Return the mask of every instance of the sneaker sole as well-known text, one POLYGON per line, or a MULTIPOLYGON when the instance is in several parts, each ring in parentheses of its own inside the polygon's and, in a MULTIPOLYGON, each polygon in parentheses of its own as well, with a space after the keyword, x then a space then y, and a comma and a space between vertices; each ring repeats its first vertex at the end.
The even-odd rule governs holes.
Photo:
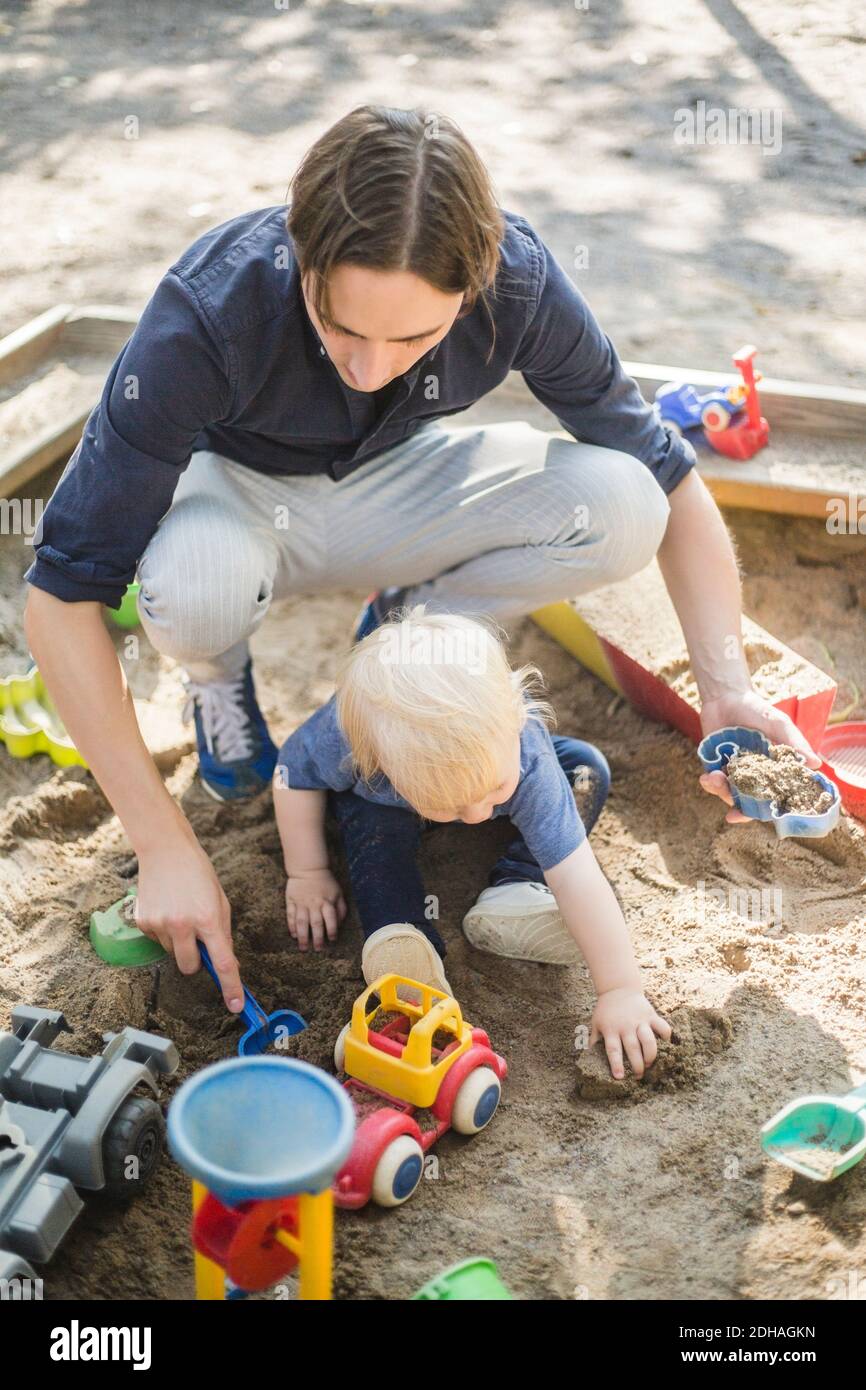
POLYGON ((203 778, 199 772, 198 780, 199 784, 213 800, 221 804, 228 804, 234 802, 241 803, 250 801, 267 790, 267 785, 263 785, 257 789, 238 795, 227 796, 222 794, 203 778))
POLYGON ((579 949, 568 933, 558 910, 548 910, 532 914, 522 913, 512 915, 482 909, 470 911, 463 920, 463 931, 470 944, 481 951, 511 959, 557 965, 573 965, 581 959, 579 949))
POLYGON ((441 959, 430 942, 415 927, 397 924, 379 929, 364 945, 362 952, 362 971, 368 985, 383 975, 392 973, 429 985, 450 995, 452 991, 445 974, 441 959))

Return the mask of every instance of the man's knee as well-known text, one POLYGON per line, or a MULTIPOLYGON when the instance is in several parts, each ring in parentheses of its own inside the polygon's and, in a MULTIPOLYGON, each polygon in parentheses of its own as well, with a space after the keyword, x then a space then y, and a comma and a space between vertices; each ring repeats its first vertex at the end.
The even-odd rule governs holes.
POLYGON ((650 470, 640 460, 621 452, 609 450, 604 461, 603 485, 594 489, 595 495, 587 522, 595 542, 595 560, 605 582, 614 582, 640 571, 654 558, 664 537, 670 514, 668 498, 650 470))
POLYGON ((180 661, 205 660, 221 654, 252 633, 263 617, 271 597, 272 583, 254 534, 206 497, 189 497, 171 509, 150 542, 137 568, 140 581, 139 611, 145 632, 158 651, 180 661))

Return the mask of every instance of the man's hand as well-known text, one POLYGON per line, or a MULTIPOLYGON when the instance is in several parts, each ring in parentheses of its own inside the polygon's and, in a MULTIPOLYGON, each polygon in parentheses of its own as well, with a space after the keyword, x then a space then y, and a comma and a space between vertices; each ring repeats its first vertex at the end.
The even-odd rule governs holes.
POLYGON ((307 951, 311 935, 314 951, 321 951, 326 934, 329 941, 336 940, 339 923, 344 919, 347 909, 340 885, 329 869, 318 869, 289 877, 286 887, 286 901, 287 921, 290 935, 297 941, 300 951, 307 951))
POLYGON ((135 903, 135 921, 140 930, 174 954, 179 970, 185 974, 194 974, 202 965, 197 941, 202 940, 207 947, 220 982, 226 1006, 235 1013, 244 1005, 238 965, 232 949, 230 907, 209 858, 190 832, 189 836, 176 833, 160 848, 139 854, 138 888, 135 903))
POLYGON ((617 1080, 624 1078, 623 1048, 636 1076, 642 1077, 647 1066, 651 1065, 657 1055, 655 1034, 669 1041, 672 1034, 671 1027, 655 1010, 640 990, 629 988, 616 988, 600 994, 592 1017, 589 1045, 593 1046, 602 1037, 612 1075, 617 1080))
MULTIPOLYGON (((821 760, 788 715, 777 709, 753 690, 749 690, 725 695, 704 703, 701 713, 701 727, 704 735, 725 727, 739 726, 760 730, 772 743, 789 745, 804 755, 807 765, 814 770, 821 766, 821 760)), ((722 771, 701 774, 700 783, 704 790, 719 797, 731 808, 725 818, 728 823, 746 822, 751 819, 734 808, 727 777, 722 771)))

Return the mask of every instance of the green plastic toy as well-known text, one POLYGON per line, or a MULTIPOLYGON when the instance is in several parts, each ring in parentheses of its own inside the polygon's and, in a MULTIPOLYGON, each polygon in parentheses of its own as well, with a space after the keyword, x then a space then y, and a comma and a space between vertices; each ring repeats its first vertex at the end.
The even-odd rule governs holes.
POLYGON ((471 1258, 446 1270, 431 1280, 412 1296, 412 1301, 493 1301, 512 1300, 512 1295, 501 1281, 495 1262, 485 1258, 471 1258))
POLYGON ((110 965, 124 967, 139 967, 153 964, 165 958, 166 952, 159 943, 144 935, 135 925, 128 905, 136 898, 136 888, 132 887, 125 896, 103 912, 94 912, 90 919, 90 941, 97 954, 110 965))
POLYGON ((108 609, 109 616, 114 623, 123 628, 133 628, 139 624, 139 617, 137 607, 137 599, 141 585, 137 582, 128 585, 118 610, 108 609))
POLYGON ((866 1082, 843 1096, 808 1095, 789 1103, 764 1125, 761 1131, 761 1145, 770 1157, 815 1181, 827 1182, 837 1177, 858 1163, 866 1152, 866 1082))
POLYGON ((24 675, 9 675, 0 681, 0 736, 11 756, 18 758, 28 758, 39 753, 47 753, 57 766, 86 765, 63 726, 37 668, 34 664, 24 675))

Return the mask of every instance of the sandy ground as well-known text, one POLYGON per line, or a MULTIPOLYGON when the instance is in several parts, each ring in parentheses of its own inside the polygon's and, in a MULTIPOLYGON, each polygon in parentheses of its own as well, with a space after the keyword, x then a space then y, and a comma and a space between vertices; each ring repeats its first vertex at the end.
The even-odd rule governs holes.
MULTIPOLYGON (((528 214, 568 265, 575 245, 590 247, 580 281, 625 356, 695 365, 720 364, 745 335, 758 340, 771 374, 863 383, 862 262, 854 253, 866 144, 853 5, 673 3, 653 17, 636 5, 492 5, 305 4, 286 11, 225 2, 128 8, 102 3, 9 5, 0 19, 7 87, 1 224, 7 282, 0 332, 60 301, 142 303, 163 269, 198 230, 247 207, 279 201, 294 161, 322 126, 359 100, 433 101, 459 118, 490 161, 504 203, 528 214), (673 107, 699 97, 721 105, 777 104, 790 114, 790 137, 775 160, 755 150, 676 150, 670 136, 673 107), (140 140, 122 138, 126 115, 139 115, 140 140)), ((680 1037, 646 1085, 613 1088, 574 1045, 593 1003, 586 972, 501 962, 468 949, 458 924, 485 879, 505 826, 435 828, 424 849, 429 890, 439 895, 451 983, 471 1019, 485 1026, 511 1065, 500 1114, 481 1138, 438 1145, 439 1171, 400 1212, 338 1216, 335 1290, 341 1298, 402 1298, 439 1268, 469 1253, 493 1254, 514 1292, 527 1298, 826 1298, 866 1265, 866 1180, 858 1169, 826 1189, 765 1163, 757 1143, 759 1125, 784 1101, 806 1090, 842 1090, 866 1076, 864 1018, 866 835, 849 817, 823 842, 778 841, 767 826, 725 827, 719 804, 698 791, 695 753, 679 735, 641 719, 527 621, 513 627, 513 656, 542 666, 562 728, 598 742, 611 761, 615 788, 592 840, 626 910, 649 991, 680 1037)), ((188 1071, 233 1052, 234 1030, 207 979, 182 980, 172 965, 126 974, 96 965, 87 941, 88 913, 120 896, 136 868, 122 830, 87 773, 0 757, 0 1023, 17 1000, 65 1009, 79 1050, 99 1048, 101 1032, 128 1023, 170 1034, 188 1071)), ((217 807, 196 787, 189 732, 179 724, 180 674, 142 644, 138 654, 117 646, 146 716, 147 738, 220 873, 233 907, 237 948, 248 983, 265 1004, 297 1006, 311 1025, 293 1044, 297 1054, 324 1066, 359 985, 357 928, 351 920, 328 956, 299 958, 286 944, 277 835, 267 797, 242 808, 217 807)), ((731 514, 744 568, 747 612, 779 638, 843 680, 866 691, 866 572, 863 537, 829 537, 819 523, 731 514)), ((166 1162, 151 1193, 124 1212, 93 1199, 46 1274, 46 1298, 188 1298, 192 1292, 185 1179, 166 1162)), ((335 657, 348 638, 358 595, 279 603, 254 643, 261 695, 276 738, 283 736, 329 694, 335 657)), ((0 537, 0 674, 19 668, 26 655, 20 624, 26 546, 0 537)))

